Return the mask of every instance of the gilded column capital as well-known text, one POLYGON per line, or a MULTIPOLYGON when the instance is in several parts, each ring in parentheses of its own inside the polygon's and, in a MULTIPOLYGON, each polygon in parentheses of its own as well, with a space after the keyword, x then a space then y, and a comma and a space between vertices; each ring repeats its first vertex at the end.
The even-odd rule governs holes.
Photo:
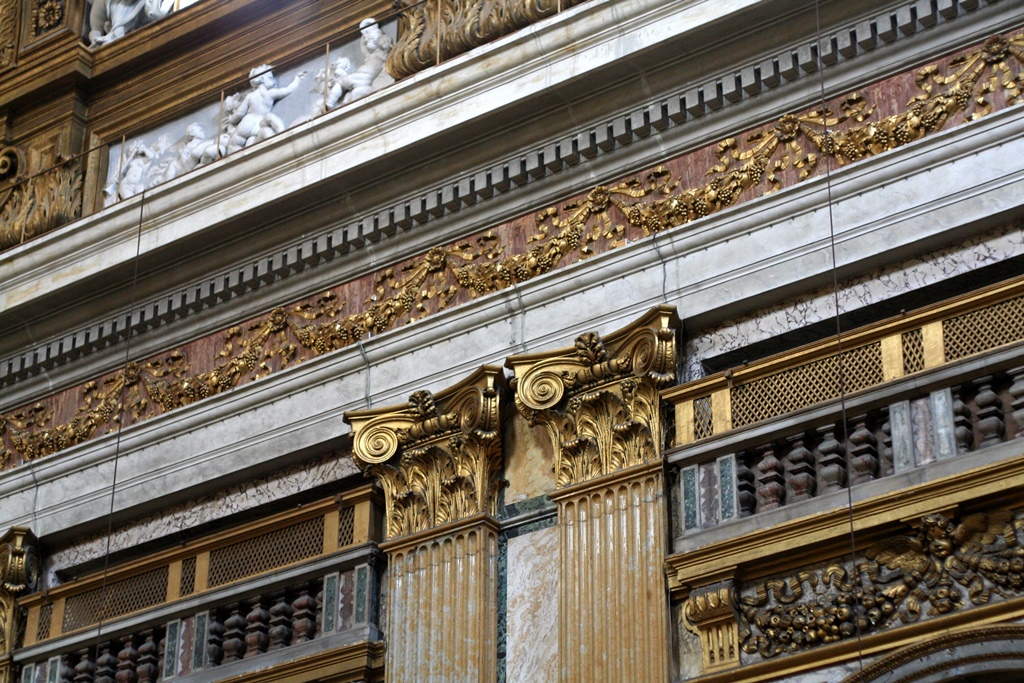
POLYGON ((35 591, 39 588, 40 576, 40 565, 37 539, 28 527, 15 526, 8 530, 0 540, 0 683, 6 683, 13 680, 12 662, 9 655, 18 645, 17 597, 35 591))
POLYGON ((422 531, 479 514, 496 514, 497 492, 502 486, 500 414, 505 381, 502 367, 485 365, 461 382, 435 395, 423 390, 412 394, 406 404, 376 409, 346 413, 344 419, 352 426, 354 434, 353 457, 358 467, 368 476, 378 479, 384 489, 386 513, 386 538, 390 539, 422 531))
POLYGON ((739 613, 736 607, 736 597, 732 579, 692 590, 681 609, 685 627, 700 637, 702 645, 702 657, 704 671, 712 671, 739 664, 739 613))
POLYGON ((515 406, 532 426, 545 425, 556 452, 556 484, 562 488, 657 459, 661 453, 662 430, 658 389, 675 378, 676 360, 676 339, 680 324, 674 307, 664 305, 655 308, 630 325, 604 337, 593 331, 579 336, 572 348, 509 357, 506 364, 514 373, 515 406))

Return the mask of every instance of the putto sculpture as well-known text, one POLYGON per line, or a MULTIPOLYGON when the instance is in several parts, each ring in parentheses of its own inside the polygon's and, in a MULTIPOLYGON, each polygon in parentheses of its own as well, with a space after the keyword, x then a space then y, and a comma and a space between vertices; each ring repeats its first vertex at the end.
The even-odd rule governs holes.
POLYGON ((387 57, 393 45, 392 39, 382 32, 376 20, 371 17, 360 21, 361 39, 360 48, 364 58, 363 63, 352 73, 347 75, 341 79, 341 85, 345 93, 342 104, 346 104, 361 98, 371 93, 376 89, 374 83, 384 70, 387 57))
MULTIPOLYGON (((310 93, 308 113, 296 116, 302 106, 296 101, 281 102, 296 90, 317 62, 308 60, 284 87, 279 85, 272 66, 264 64, 249 70, 249 88, 224 97, 220 105, 210 104, 203 111, 163 126, 158 141, 152 142, 156 132, 128 140, 121 151, 112 146, 108 167, 110 171, 104 191, 104 206, 127 199, 159 184, 170 181, 223 157, 251 146, 348 103, 366 96, 393 82, 383 67, 394 40, 383 32, 374 18, 360 21, 359 49, 363 60, 357 66, 352 58, 355 52, 354 41, 340 47, 343 53, 326 65, 322 61, 310 93)), ((89 19, 96 28, 89 33, 94 46, 104 44, 169 12, 174 0, 95 0, 89 19)))
POLYGON ((285 130, 285 126, 280 117, 272 112, 276 102, 292 94, 306 75, 305 70, 296 75, 288 86, 277 88, 277 81, 270 65, 261 65, 250 70, 250 91, 244 95, 238 107, 231 114, 227 124, 234 127, 230 134, 227 147, 228 153, 234 152, 262 141, 285 130))
POLYGON ((165 17, 173 10, 173 0, 94 0, 89 15, 89 31, 90 47, 99 47, 122 37, 130 31, 165 17))

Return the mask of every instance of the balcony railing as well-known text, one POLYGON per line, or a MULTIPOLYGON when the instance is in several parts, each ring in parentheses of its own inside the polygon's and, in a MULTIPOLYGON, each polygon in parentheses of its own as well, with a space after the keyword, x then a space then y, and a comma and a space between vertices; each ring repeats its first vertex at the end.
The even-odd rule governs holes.
POLYGON ((340 644, 378 639, 375 614, 376 604, 375 541, 379 540, 380 514, 372 487, 368 486, 233 530, 108 571, 88 576, 20 600, 26 616, 22 647, 13 655, 22 667, 22 681, 96 681, 121 679, 119 672, 130 671, 139 683, 188 675, 328 637, 340 644))
POLYGON ((969 453, 1024 436, 1024 277, 844 335, 841 348, 834 338, 667 390, 662 395, 676 409, 675 449, 667 456, 678 472, 677 532, 683 534, 713 527, 720 523, 791 505, 969 453))

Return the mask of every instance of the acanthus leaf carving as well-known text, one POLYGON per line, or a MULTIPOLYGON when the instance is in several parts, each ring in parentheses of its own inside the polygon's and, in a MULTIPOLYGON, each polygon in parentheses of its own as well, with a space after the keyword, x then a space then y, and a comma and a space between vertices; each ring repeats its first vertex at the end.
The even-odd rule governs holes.
POLYGON ((557 486, 562 488, 660 458, 662 431, 658 389, 674 378, 676 338, 679 323, 673 308, 664 306, 655 309, 632 325, 603 339, 596 333, 586 333, 577 338, 572 349, 510 357, 507 364, 514 372, 515 405, 531 426, 544 426, 556 451, 555 473, 557 486))
POLYGON ((504 376, 500 367, 485 366, 463 381, 436 395, 423 391, 415 392, 406 404, 394 407, 346 413, 345 418, 354 428, 354 459, 364 474, 380 481, 385 494, 386 538, 392 539, 482 514, 496 515, 498 494, 503 485, 500 424, 501 396, 504 385, 504 376))
POLYGON ((12 664, 8 654, 18 647, 20 638, 17 614, 18 607, 17 600, 18 596, 38 590, 40 586, 41 566, 37 540, 31 530, 26 527, 15 526, 9 529, 0 540, 0 680, 9 681, 12 664))
MULTIPOLYGON (((81 159, 73 158, 37 175, 29 177, 19 182, 13 182, 6 188, 0 189, 0 250, 14 246, 26 240, 48 232, 81 216, 83 182, 84 178, 81 159)), ((13 163, 11 154, 4 150, 6 162, 0 161, 0 165, 11 169, 13 163)), ((19 170, 25 166, 20 163, 19 170)))
POLYGON ((953 517, 935 513, 922 517, 913 530, 870 546, 852 568, 849 562, 833 562, 821 569, 799 571, 780 579, 771 579, 744 589, 739 600, 741 645, 744 652, 768 658, 864 635, 989 603, 993 598, 1004 599, 1024 593, 1024 522, 1006 509, 953 517))
POLYGON ((578 0, 536 0, 529 2, 518 2, 514 0, 444 0, 425 2, 410 0, 400 0, 395 4, 399 11, 398 39, 387 61, 387 70, 396 79, 405 77, 480 46, 497 38, 527 26, 568 7, 577 4, 578 0))
POLYGON ((17 49, 18 15, 19 0, 0 0, 0 71, 14 65, 17 49))

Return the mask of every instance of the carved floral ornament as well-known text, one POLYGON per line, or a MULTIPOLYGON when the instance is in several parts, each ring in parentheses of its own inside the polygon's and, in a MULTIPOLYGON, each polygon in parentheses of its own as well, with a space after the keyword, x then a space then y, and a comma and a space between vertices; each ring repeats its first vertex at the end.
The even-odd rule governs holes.
POLYGON ((660 306, 627 327, 603 339, 596 333, 581 334, 572 349, 510 357, 506 364, 514 373, 515 405, 531 426, 544 426, 556 452, 556 485, 561 488, 655 460, 661 456, 662 432, 658 390, 675 378, 676 338, 680 323, 673 307, 660 306))
MULTIPOLYGON (((910 530, 868 547, 852 567, 848 559, 754 583, 735 584, 692 592, 683 608, 688 627, 697 628, 706 642, 712 628, 720 628, 725 617, 744 655, 765 658, 800 652, 823 645, 861 637, 889 629, 1024 595, 1024 522, 1020 514, 1003 509, 963 515, 928 514, 919 519, 910 530)), ((722 643, 731 641, 726 636, 717 636, 722 643)))
MULTIPOLYGON (((223 341, 208 357, 191 357, 182 348, 138 363, 142 383, 137 420, 142 420, 356 342, 367 335, 380 333, 476 297, 510 288, 597 253, 613 250, 631 240, 696 220, 732 206, 759 187, 765 194, 810 177, 819 169, 822 155, 844 163, 868 158, 932 134, 955 121, 971 120, 1020 100, 1021 76, 1013 72, 1024 63, 1024 32, 1011 37, 993 36, 980 48, 957 56, 946 69, 928 65, 914 75, 918 93, 901 112, 872 121, 876 108, 857 93, 846 96, 836 108, 783 116, 773 125, 749 136, 743 145, 732 137, 717 145, 719 162, 707 170, 705 183, 685 188, 662 166, 610 186, 599 186, 576 201, 539 211, 534 218, 536 229, 521 250, 495 229, 452 244, 436 246, 412 261, 383 269, 374 275, 372 297, 349 303, 335 292, 278 310, 220 333, 223 341), (797 178, 786 175, 796 168, 797 178)), ((77 410, 72 418, 59 419, 45 401, 0 414, 0 462, 6 466, 37 458, 107 432, 123 414, 134 420, 135 410, 120 404, 113 374, 80 387, 77 410)), ((68 161, 50 175, 43 174, 24 186, 0 190, 0 249, 57 226, 80 213, 82 171, 68 161)))
POLYGON ((38 553, 38 543, 33 533, 27 527, 12 527, 0 540, 0 679, 5 676, 4 668, 9 670, 10 662, 2 657, 13 649, 16 640, 17 622, 17 596, 35 591, 39 588, 40 574, 40 559, 38 553))
POLYGON ((387 70, 396 79, 403 78, 536 22, 563 9, 579 4, 580 0, 533 0, 529 2, 518 0, 399 0, 394 4, 400 10, 398 40, 387 61, 387 70))
POLYGON ((386 511, 386 536, 389 540, 480 514, 496 515, 497 495, 503 485, 500 423, 501 395, 505 390, 503 370, 496 366, 484 366, 464 381, 436 395, 423 391, 413 393, 406 405, 346 413, 344 418, 354 430, 353 458, 364 474, 379 480, 384 490, 386 511))

